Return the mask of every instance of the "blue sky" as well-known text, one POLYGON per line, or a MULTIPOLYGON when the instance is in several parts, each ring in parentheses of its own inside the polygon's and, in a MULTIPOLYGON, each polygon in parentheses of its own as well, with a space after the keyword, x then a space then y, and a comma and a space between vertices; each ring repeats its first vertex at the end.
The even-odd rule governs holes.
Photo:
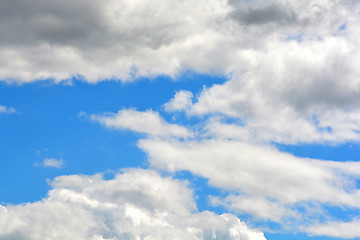
POLYGON ((301 240, 360 239, 360 109, 360 72, 358 67, 360 52, 359 3, 355 1, 289 1, 285 0, 257 1, 146 1, 58 1, 21 0, 0 3, 0 211, 0 239, 36 240, 87 239, 93 240, 116 239, 227 239, 268 240, 297 239, 301 240))
POLYGON ((50 82, 40 82, 18 86, 1 83, 1 102, 16 108, 17 113, 1 115, 1 154, 4 164, 1 170, 1 182, 8 182, 1 187, 1 198, 4 203, 17 203, 37 201, 46 196, 49 187, 45 180, 64 174, 92 174, 130 167, 138 167, 147 168, 146 155, 136 147, 136 141, 140 135, 129 131, 115 131, 104 128, 93 122, 81 113, 89 114, 107 112, 115 112, 123 108, 135 108, 141 111, 150 109, 162 111, 162 105, 179 89, 189 89, 195 91, 199 91, 205 86, 223 82, 225 78, 190 74, 194 79, 183 79, 175 83, 166 77, 150 81, 145 79, 133 84, 124 84, 112 81, 92 85, 79 81, 74 81, 72 85, 56 85, 50 82), (42 161, 46 158, 65 159, 64 169, 43 168, 35 164, 42 161))

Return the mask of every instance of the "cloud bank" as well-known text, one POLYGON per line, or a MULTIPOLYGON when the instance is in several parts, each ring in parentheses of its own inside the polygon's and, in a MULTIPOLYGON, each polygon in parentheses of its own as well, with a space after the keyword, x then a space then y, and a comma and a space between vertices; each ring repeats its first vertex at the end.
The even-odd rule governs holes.
POLYGON ((162 177, 157 173, 151 170, 131 169, 124 169, 112 179, 105 181, 100 174, 91 176, 81 175, 59 176, 51 182, 52 188, 47 197, 41 201, 22 205, 16 205, 0 206, 0 239, 15 239, 19 240, 36 239, 77 239, 81 240, 124 239, 152 239, 156 240, 175 239, 226 239, 265 240, 263 233, 250 229, 234 215, 228 214, 218 215, 209 211, 201 212, 197 211, 192 192, 184 182, 166 177, 162 177))
MULTIPOLYGON (((300 3, 287 0, 255 1, 227 1, 223 0, 199 1, 120 1, 111 0, 99 1, 67 1, 18 0, 1 2, 0 52, 3 57, 1 63, 0 79, 8 81, 25 82, 50 78, 59 81, 76 76, 90 82, 112 79, 128 81, 138 77, 151 77, 161 74, 175 77, 180 71, 189 69, 203 73, 246 73, 250 75, 259 71, 256 77, 266 76, 271 81, 280 81, 290 84, 293 79, 304 79, 304 86, 314 78, 327 79, 337 79, 340 75, 346 83, 350 82, 358 88, 358 83, 354 76, 359 73, 357 68, 359 31, 358 16, 359 8, 356 1, 328 1, 310 0, 300 3), (279 74, 283 75, 280 79, 276 79, 279 74), (303 76, 305 70, 307 75, 303 76)), ((316 86, 321 87, 323 82, 319 81, 316 86)), ((348 98, 354 97, 353 93, 348 98)))

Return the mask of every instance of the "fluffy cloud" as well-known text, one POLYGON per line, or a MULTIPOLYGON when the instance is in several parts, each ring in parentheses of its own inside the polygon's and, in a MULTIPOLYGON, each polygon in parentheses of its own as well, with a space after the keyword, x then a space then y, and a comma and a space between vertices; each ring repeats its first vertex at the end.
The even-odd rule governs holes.
POLYGON ((335 142, 356 141, 360 140, 358 119, 360 114, 356 107, 360 102, 360 92, 359 71, 357 65, 358 60, 353 61, 358 48, 346 41, 341 37, 335 37, 331 36, 326 39, 317 41, 290 42, 270 44, 266 49, 259 50, 248 50, 243 74, 236 75, 227 83, 220 85, 215 85, 202 91, 197 100, 187 112, 191 115, 218 114, 219 113, 238 118, 245 124, 245 130, 258 136, 259 140, 295 144, 301 142, 335 142))
POLYGON ((15 109, 11 107, 7 107, 2 105, 0 105, 0 114, 2 113, 13 114, 11 113, 16 113, 16 110, 15 109))
POLYGON ((160 74, 175 76, 182 70, 189 69, 204 73, 218 73, 222 74, 247 72, 252 73, 267 71, 266 63, 280 64, 273 74, 265 77, 271 81, 283 69, 290 75, 297 70, 308 70, 300 60, 311 59, 317 61, 323 53, 330 58, 325 67, 321 62, 312 67, 320 71, 309 71, 308 75, 319 74, 326 78, 336 72, 335 78, 346 72, 348 78, 356 73, 352 67, 341 70, 345 63, 358 62, 358 54, 351 50, 358 45, 358 4, 353 1, 310 0, 300 3, 288 0, 250 1, 203 0, 194 2, 189 0, 183 1, 117 1, 113 0, 95 1, 76 0, 71 2, 34 0, 3 1, 0 6, 0 52, 3 57, 0 61, 0 79, 10 81, 25 82, 41 79, 52 78, 58 81, 80 75, 87 81, 93 82, 106 79, 130 80, 139 76, 151 77, 160 74), (305 39, 300 45, 300 59, 291 58, 293 51, 285 52, 296 43, 289 44, 288 39, 305 39), (335 42, 335 47, 327 46, 329 41, 335 42), (276 61, 264 61, 275 57, 276 61), (342 34, 339 29, 346 25, 342 34), (342 48, 347 46, 350 51, 342 48), (289 52, 290 58, 286 57, 289 52))
POLYGON ((140 112, 132 109, 122 109, 117 114, 99 115, 91 115, 91 119, 97 121, 101 123, 107 127, 126 130, 126 129, 131 130, 136 132, 148 134, 154 136, 160 136, 164 137, 168 136, 181 137, 189 137, 193 134, 184 127, 174 124, 170 124, 161 118, 158 113, 150 110, 144 112, 140 112))
POLYGON ((193 96, 192 92, 183 90, 182 91, 176 92, 175 96, 168 102, 165 104, 164 105, 165 110, 169 112, 181 111, 186 110, 192 105, 192 100, 193 96))
POLYGON ((81 175, 61 176, 52 181, 52 189, 46 198, 41 201, 22 205, 16 205, 0 206, 0 239, 49 239, 53 240, 70 239, 91 239, 95 240, 108 239, 204 239, 265 240, 263 233, 250 229, 236 217, 230 214, 217 215, 211 212, 197 212, 191 191, 184 182, 163 177, 151 170, 127 169, 116 175, 114 179, 104 180, 101 175, 87 176, 81 175))
MULTIPOLYGON (((192 67, 193 54, 197 48, 201 47, 199 54, 207 55, 215 51, 215 45, 219 37, 216 31, 228 8, 226 1, 166 1, 117 1, 113 0, 95 1, 76 0, 71 2, 34 0, 29 0, 3 1, 0 6, 1 11, 0 38, 0 53, 3 57, 1 61, 0 79, 11 81, 26 82, 38 79, 52 78, 59 81, 79 75, 92 82, 112 78, 117 78, 123 80, 129 80, 134 77, 144 76, 149 77, 161 74, 173 75, 185 67, 192 67), (208 44, 204 44, 205 39, 210 40, 208 44)), ((199 68, 204 67, 199 59, 199 68)))

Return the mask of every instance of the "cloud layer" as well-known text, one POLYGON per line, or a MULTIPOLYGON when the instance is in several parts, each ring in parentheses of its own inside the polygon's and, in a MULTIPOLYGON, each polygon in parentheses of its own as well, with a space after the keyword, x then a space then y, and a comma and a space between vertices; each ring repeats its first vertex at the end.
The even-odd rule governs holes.
MULTIPOLYGON (((205 38, 216 38, 216 26, 227 8, 226 1, 167 1, 116 1, 112 0, 98 1, 91 1, 79 0, 70 2, 33 0, 29 1, 17 0, 15 1, 5 1, 1 3, 0 52, 3 57, 1 63, 0 79, 11 81, 25 82, 42 79, 51 78, 60 81, 78 75, 84 76, 86 81, 94 82, 99 80, 115 78, 123 80, 129 80, 134 77, 144 76, 148 77, 160 74, 174 75, 181 69, 187 65, 191 67, 192 57, 187 54, 203 45, 205 38)), ((213 48, 214 41, 210 41, 209 47, 213 48)), ((204 54, 209 54, 207 50, 203 49, 204 54)))
MULTIPOLYGON (((285 77, 294 72, 294 81, 298 74, 307 71, 306 83, 314 77, 335 78, 343 74, 344 81, 354 81, 353 76, 358 73, 356 62, 358 61, 358 4, 354 1, 329 1, 311 0, 301 3, 285 0, 257 1, 228 1, 222 0, 200 1, 130 1, 91 1, 79 0, 70 2, 33 0, 17 0, 1 2, 0 51, 2 56, 0 78, 9 81, 25 82, 49 78, 59 81, 76 76, 83 76, 84 80, 92 82, 108 79, 130 80, 139 76, 151 77, 160 74, 175 76, 181 71, 190 69, 204 73, 255 73, 259 70, 260 77, 265 73, 267 79, 275 77, 284 72, 283 78, 275 81, 291 81, 285 77), (309 68, 318 70, 308 72, 309 68), (297 43, 296 39, 304 40, 297 43), (315 62, 315 66, 310 63, 315 62)), ((320 81, 318 87, 322 86, 320 81)))
POLYGON ((92 176, 79 175, 63 176, 58 177, 52 181, 52 189, 46 198, 41 201, 22 205, 16 205, 0 206, 0 239, 15 239, 19 240, 32 239, 52 239, 56 240, 69 239, 89 239, 93 240, 110 239, 152 239, 156 240, 175 239, 226 239, 265 240, 264 234, 250 229, 234 215, 228 214, 218 215, 211 212, 197 212, 192 192, 184 182, 166 177, 162 177, 154 171, 137 169, 124 169, 121 173, 117 174, 114 179, 104 180, 100 174, 92 176))

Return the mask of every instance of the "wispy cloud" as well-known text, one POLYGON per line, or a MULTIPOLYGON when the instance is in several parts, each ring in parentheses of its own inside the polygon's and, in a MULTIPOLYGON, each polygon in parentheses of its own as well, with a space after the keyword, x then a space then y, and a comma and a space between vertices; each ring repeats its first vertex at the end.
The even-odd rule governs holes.
POLYGON ((39 166, 49 168, 55 168, 59 169, 63 168, 64 164, 64 160, 63 159, 51 158, 45 158, 44 160, 39 163, 36 163, 35 166, 39 166))
POLYGON ((165 137, 167 136, 188 138, 187 137, 192 137, 192 133, 187 129, 185 127, 174 124, 170 124, 160 117, 158 113, 151 110, 146 111, 142 112, 131 109, 123 109, 117 113, 102 115, 91 115, 91 119, 99 122, 105 126, 111 128, 122 130, 130 130, 136 132, 148 134, 148 135, 165 137))
POLYGON ((313 235, 320 235, 341 238, 349 239, 358 238, 360 235, 360 221, 358 217, 357 217, 352 220, 348 222, 336 221, 331 221, 326 223, 314 225, 304 229, 304 231, 306 231, 313 235))
POLYGON ((3 113, 7 114, 11 114, 16 113, 16 110, 15 109, 11 107, 7 107, 2 105, 0 105, 0 114, 3 113))
MULTIPOLYGON (((235 140, 211 138, 207 137, 199 141, 190 140, 182 141, 167 141, 155 139, 141 139, 138 146, 148 154, 150 165, 154 168, 171 172, 175 172, 185 170, 208 179, 210 185, 226 190, 229 194, 222 197, 214 196, 210 198, 213 205, 223 206, 233 212, 251 214, 257 221, 264 222, 270 221, 279 223, 286 229, 298 230, 308 232, 312 234, 334 236, 334 230, 328 233, 324 230, 328 228, 318 224, 318 219, 336 217, 330 212, 325 210, 325 207, 340 206, 344 209, 360 209, 359 201, 360 197, 356 182, 360 180, 360 163, 351 161, 340 162, 296 157, 290 154, 281 152, 274 147, 266 144, 251 143, 235 140), (307 224, 314 225, 310 230, 306 228, 307 224), (317 225, 322 226, 317 230, 317 225)), ((358 221, 354 221, 350 226, 356 229, 358 221)), ((345 225, 340 229, 345 229, 347 225, 345 225)))

